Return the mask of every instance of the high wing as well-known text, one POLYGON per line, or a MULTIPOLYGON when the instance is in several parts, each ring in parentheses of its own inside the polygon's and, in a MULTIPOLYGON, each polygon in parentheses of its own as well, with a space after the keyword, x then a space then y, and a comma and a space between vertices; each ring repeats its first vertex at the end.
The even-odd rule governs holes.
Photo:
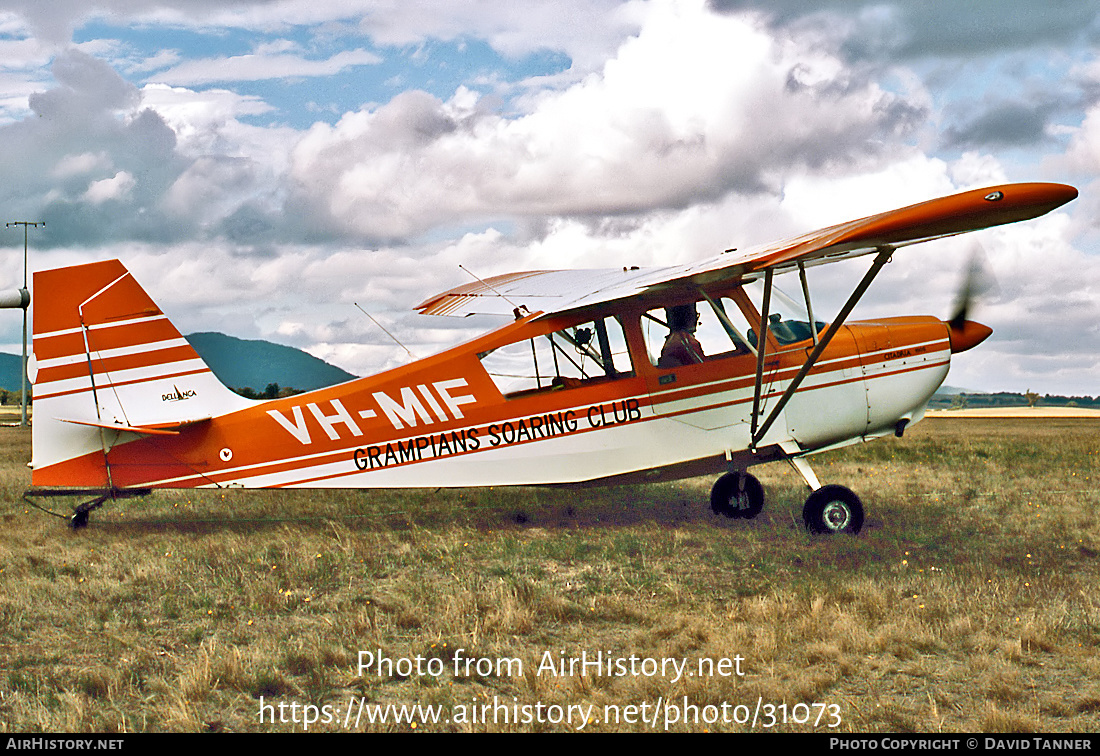
POLYGON ((422 314, 460 316, 479 314, 511 314, 518 308, 551 314, 578 310, 666 288, 752 280, 769 270, 776 272, 850 258, 948 236, 1038 217, 1074 199, 1079 192, 1071 186, 1049 183, 1017 183, 967 191, 829 227, 796 238, 739 251, 732 250, 690 265, 643 268, 531 271, 491 277, 438 294, 416 306, 422 314))

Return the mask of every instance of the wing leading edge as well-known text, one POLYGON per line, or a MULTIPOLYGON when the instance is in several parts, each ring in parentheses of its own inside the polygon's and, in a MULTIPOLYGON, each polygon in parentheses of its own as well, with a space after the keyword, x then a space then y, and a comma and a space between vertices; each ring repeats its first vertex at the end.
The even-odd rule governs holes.
POLYGON ((519 306, 532 312, 557 313, 578 310, 664 288, 753 279, 769 269, 781 272, 801 264, 813 265, 870 254, 884 247, 898 247, 1039 217, 1076 198, 1079 192, 1072 186, 1050 183, 1018 183, 968 191, 847 222, 776 243, 761 245, 739 252, 727 252, 693 264, 653 268, 530 271, 497 276, 455 288, 429 298, 415 307, 423 314, 461 316, 477 314, 510 314, 519 306))

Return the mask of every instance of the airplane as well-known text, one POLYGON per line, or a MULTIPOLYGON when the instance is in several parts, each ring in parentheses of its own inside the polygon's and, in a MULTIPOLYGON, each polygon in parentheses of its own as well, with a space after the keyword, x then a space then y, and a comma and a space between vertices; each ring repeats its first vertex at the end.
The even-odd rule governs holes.
POLYGON ((821 483, 807 460, 814 454, 903 432, 924 416, 927 403, 946 377, 952 356, 986 340, 992 329, 964 317, 905 316, 847 322, 854 307, 898 248, 1040 216, 1076 198, 1075 187, 1027 182, 966 191, 741 251, 731 249, 696 263, 663 267, 529 271, 480 279, 428 298, 415 309, 432 316, 505 315, 507 324, 428 358, 338 385, 269 401, 248 400, 224 386, 118 259, 34 273, 33 352, 28 369, 33 384, 32 483, 26 497, 93 496, 73 509, 72 527, 87 525, 89 512, 108 501, 146 495, 156 489, 217 488, 401 488, 621 484, 717 475, 710 494, 711 510, 728 518, 752 519, 764 507, 764 491, 750 466, 785 459, 810 489, 801 515, 810 533, 859 533, 865 520, 861 499, 847 487, 821 483), (831 323, 815 319, 806 269, 859 256, 870 256, 870 267, 831 323), (786 297, 773 283, 776 274, 797 273, 802 297, 786 297))

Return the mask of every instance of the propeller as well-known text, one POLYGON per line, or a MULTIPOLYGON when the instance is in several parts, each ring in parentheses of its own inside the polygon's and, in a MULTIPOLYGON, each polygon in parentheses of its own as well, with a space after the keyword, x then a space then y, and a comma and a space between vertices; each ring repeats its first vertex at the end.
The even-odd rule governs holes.
POLYGON ((968 319, 976 299, 981 296, 985 296, 997 290, 996 281, 989 269, 988 260, 981 245, 976 243, 971 249, 962 284, 957 295, 952 316, 946 321, 948 326, 952 353, 965 351, 978 345, 992 334, 992 328, 968 319))

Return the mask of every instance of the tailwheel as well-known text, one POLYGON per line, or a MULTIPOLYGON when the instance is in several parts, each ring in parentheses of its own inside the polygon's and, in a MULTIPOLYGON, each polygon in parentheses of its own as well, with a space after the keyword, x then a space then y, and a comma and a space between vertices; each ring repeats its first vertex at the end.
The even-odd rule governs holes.
POLYGON ((69 524, 72 529, 80 529, 86 527, 88 523, 90 512, 102 506, 110 497, 109 492, 83 503, 76 507, 73 514, 69 519, 69 524))
POLYGON ((69 525, 72 529, 79 529, 87 526, 89 517, 89 510, 78 510, 68 519, 69 525))
POLYGON ((755 477, 747 473, 729 472, 720 477, 715 483, 711 492, 711 508, 713 512, 734 519, 751 519, 756 517, 763 508, 764 498, 763 487, 755 477))
POLYGON ((803 510, 803 517, 806 527, 811 533, 818 534, 844 533, 853 534, 859 533, 864 523, 864 513, 862 504, 854 492, 840 485, 827 485, 816 490, 808 497, 803 510))

